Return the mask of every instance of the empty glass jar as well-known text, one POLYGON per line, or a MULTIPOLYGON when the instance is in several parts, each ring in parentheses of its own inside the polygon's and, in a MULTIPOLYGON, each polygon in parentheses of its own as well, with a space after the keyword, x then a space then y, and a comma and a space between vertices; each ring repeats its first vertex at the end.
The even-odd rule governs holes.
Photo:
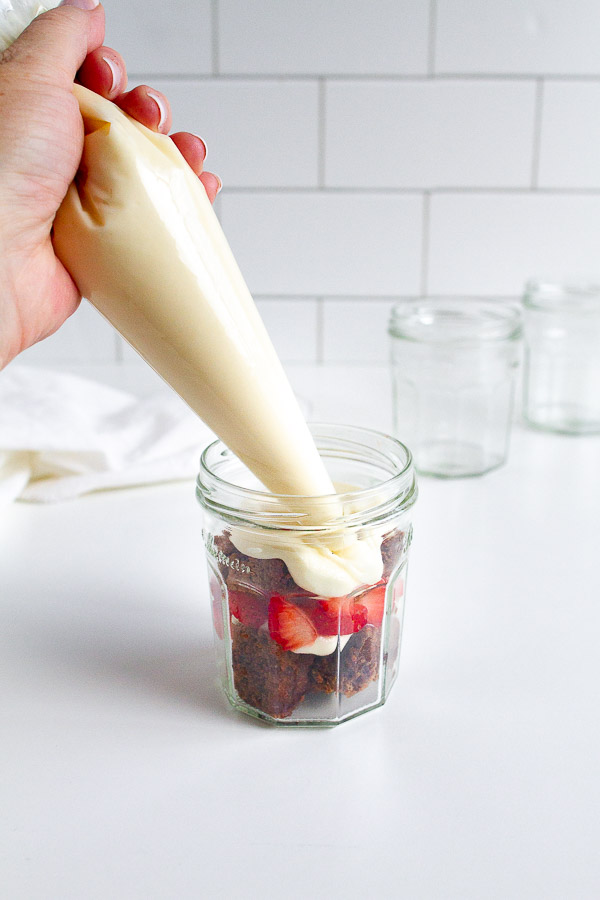
POLYGON ((525 353, 523 411, 527 422, 537 428, 569 434, 587 434, 600 433, 600 286, 572 286, 540 281, 528 282, 524 295, 525 353))
POLYGON ((259 489, 250 473, 220 441, 213 442, 202 455, 196 493, 202 507, 217 659, 224 691, 234 708, 277 725, 331 726, 383 704, 397 676, 405 594, 407 561, 412 532, 412 508, 418 493, 409 449, 389 436, 348 425, 313 426, 313 437, 339 494, 313 498, 270 494, 259 489))
POLYGON ((512 420, 515 376, 520 354, 521 321, 519 308, 495 302, 472 299, 421 299, 400 302, 393 308, 389 330, 392 348, 393 411, 395 435, 410 446, 419 472, 440 477, 480 475, 501 465, 506 460, 512 420))

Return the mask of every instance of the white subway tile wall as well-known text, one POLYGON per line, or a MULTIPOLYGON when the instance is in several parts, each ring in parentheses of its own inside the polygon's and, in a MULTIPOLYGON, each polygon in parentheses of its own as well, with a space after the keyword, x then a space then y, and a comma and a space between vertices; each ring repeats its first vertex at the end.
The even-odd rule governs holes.
POLYGON ((250 289, 255 295, 322 294, 333 296, 340 294, 381 296, 397 293, 413 293, 419 290, 423 200, 417 195, 395 195, 347 192, 264 192, 257 193, 224 193, 221 199, 221 222, 250 289))
POLYGON ((577 280, 595 267, 598 273, 600 258, 600 195, 571 195, 560 193, 492 193, 479 192, 472 194, 447 193, 432 196, 430 214, 430 259, 428 288, 431 294, 498 295, 513 295, 529 276, 577 280))
POLYGON ((600 81, 548 81, 544 86, 544 113, 541 125, 539 172, 539 187, 566 189, 572 188, 587 189, 600 189, 600 90, 600 81))
POLYGON ((319 309, 317 300, 308 297, 291 299, 283 297, 257 300, 257 307, 280 358, 293 363, 315 363, 318 359, 317 337, 319 309))
POLYGON ((220 0, 216 5, 218 33, 218 62, 223 73, 234 74, 286 75, 309 74, 313 75, 350 74, 369 76, 375 74, 423 74, 427 72, 429 15, 428 3, 420 0, 297 0, 220 0))
POLYGON ((548 76, 599 75, 598 38, 600 30, 600 4, 595 0, 492 0, 435 0, 434 7, 435 50, 433 71, 437 74, 458 73, 508 75, 548 76))
POLYGON ((424 79, 420 81, 332 81, 326 88, 325 165, 325 186, 356 186, 358 176, 363 187, 432 189, 446 187, 528 187, 531 181, 536 85, 530 81, 448 80, 424 79))
POLYGON ((315 80, 271 81, 211 79, 207 80, 176 81, 152 80, 152 85, 169 96, 173 114, 173 132, 187 130, 202 135, 207 145, 207 168, 214 164, 227 189, 254 187, 317 187, 319 166, 319 88, 315 80))
POLYGON ((213 31, 212 22, 213 10, 211 0, 168 0, 164 3, 157 0, 110 0, 104 4, 106 11, 106 44, 118 50, 126 60, 129 71, 133 73, 176 73, 180 75, 191 75, 210 74, 213 70, 213 31))
MULTIPOLYGON (((326 0, 106 0, 107 43, 124 53, 132 84, 150 83, 170 96, 174 129, 201 133, 209 148, 207 167, 220 175, 225 183, 216 209, 283 363, 386 363, 388 356, 386 321, 395 298, 422 295, 456 295, 516 299, 529 276, 595 278, 600 277, 600 5, 597 0, 326 0)), ((89 306, 84 305, 69 324, 27 354, 31 362, 130 361, 134 355, 89 306)))
POLYGON ((34 345, 22 354, 20 358, 24 363, 44 365, 55 362, 81 365, 112 362, 119 358, 119 347, 122 340, 111 326, 90 303, 84 299, 75 314, 52 336, 34 345))

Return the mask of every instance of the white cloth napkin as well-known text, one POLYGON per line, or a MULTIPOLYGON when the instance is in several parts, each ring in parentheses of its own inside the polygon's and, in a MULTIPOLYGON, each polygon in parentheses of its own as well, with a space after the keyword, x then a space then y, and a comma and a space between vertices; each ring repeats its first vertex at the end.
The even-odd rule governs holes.
POLYGON ((199 453, 214 436, 206 426, 175 394, 161 394, 143 399, 75 375, 13 364, 0 373, 0 504, 17 499, 38 502, 51 502, 69 499, 93 491, 191 478, 197 473, 199 453))

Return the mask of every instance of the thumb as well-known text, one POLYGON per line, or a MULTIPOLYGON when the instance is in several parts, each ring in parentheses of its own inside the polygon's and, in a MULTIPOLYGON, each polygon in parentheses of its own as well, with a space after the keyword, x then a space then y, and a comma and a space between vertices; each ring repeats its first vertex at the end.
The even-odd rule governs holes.
POLYGON ((63 0, 61 5, 36 17, 9 49, 9 59, 24 65, 29 78, 38 78, 46 83, 71 84, 88 53, 102 45, 105 27, 103 7, 94 0, 63 0))

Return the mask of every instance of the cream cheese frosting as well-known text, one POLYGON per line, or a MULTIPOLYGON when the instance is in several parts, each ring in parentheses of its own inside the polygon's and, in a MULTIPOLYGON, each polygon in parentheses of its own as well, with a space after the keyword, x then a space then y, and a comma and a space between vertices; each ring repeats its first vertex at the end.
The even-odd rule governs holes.
MULTIPOLYGON (((290 651, 299 654, 310 654, 320 656, 326 656, 330 655, 338 649, 338 642, 340 651, 343 650, 352 635, 348 634, 345 635, 322 636, 320 634, 314 641, 310 643, 290 651)), ((242 624, 236 617, 232 615, 232 622, 238 624, 242 624)), ((265 625, 260 628, 268 633, 268 626, 265 625)))
MULTIPOLYGON (((346 596, 362 586, 376 584, 381 578, 384 571, 380 545, 392 525, 388 522, 378 526, 333 527, 312 531, 297 529, 266 530, 231 524, 230 529, 231 541, 240 553, 258 559, 282 559, 295 583, 303 589, 318 596, 330 598, 346 596)), ((343 515, 347 517, 357 513, 366 517, 383 502, 384 496, 378 491, 365 497, 357 486, 336 481, 334 485, 337 495, 321 507, 321 514, 343 515)), ((317 521, 320 515, 312 509, 309 501, 305 501, 309 521, 317 521)), ((395 518, 393 528, 401 527, 399 521, 395 518)))
POLYGON ((298 654, 311 654, 319 656, 326 656, 330 655, 338 649, 338 640, 339 640, 339 649, 342 651, 352 635, 340 635, 338 639, 338 635, 330 636, 318 636, 312 643, 296 649, 292 651, 298 654))
POLYGON ((73 89, 82 113, 86 133, 80 171, 70 187, 54 223, 54 248, 82 292, 249 468, 269 491, 286 494, 313 495, 333 493, 333 488, 288 381, 204 189, 169 137, 152 131, 126 115, 112 103, 76 84, 73 89))
MULTIPOLYGON (((83 118, 84 140, 80 167, 54 220, 53 247, 81 291, 259 479, 267 490, 281 494, 318 495, 335 493, 292 390, 201 182, 168 136, 151 131, 104 98, 75 83, 73 90, 83 118)), ((54 0, 42 5, 30 0, 0 0, 0 46, 8 46, 38 13, 57 4, 54 0)))
POLYGON ((241 553, 259 559, 282 559, 295 583, 305 590, 322 597, 339 597, 347 595, 362 585, 375 584, 382 578, 383 564, 380 549, 382 535, 372 532, 358 536, 339 532, 309 537, 278 532, 268 536, 263 531, 259 536, 241 527, 231 526, 231 541, 241 553))
MULTIPOLYGON (((76 85, 75 91, 87 130, 80 174, 70 188, 56 218, 53 244, 85 296, 97 307, 204 420, 271 492, 306 496, 332 494, 335 490, 320 458, 295 397, 201 183, 168 137, 150 131, 98 96, 76 85)), ((277 536, 250 548, 244 535, 238 532, 238 550, 258 558, 282 557, 298 585, 322 596, 342 596, 362 584, 376 582, 382 575, 378 539, 327 533, 309 541, 277 536)))
MULTIPOLYGON (((73 90, 81 111, 85 133, 81 164, 54 221, 53 235, 54 249, 81 291, 259 479, 266 489, 278 494, 316 496, 336 493, 295 397, 201 182, 168 136, 151 131, 104 98, 75 83, 73 90)), ((298 586, 325 597, 343 596, 362 584, 375 583, 381 577, 382 567, 378 536, 326 532, 310 538, 296 538, 283 532, 260 540, 237 529, 232 540, 241 552, 260 558, 282 558, 298 586)), ((44 7, 24 2, 19 28, 44 7)), ((6 40, 16 37, 19 29, 13 28, 6 40)))

